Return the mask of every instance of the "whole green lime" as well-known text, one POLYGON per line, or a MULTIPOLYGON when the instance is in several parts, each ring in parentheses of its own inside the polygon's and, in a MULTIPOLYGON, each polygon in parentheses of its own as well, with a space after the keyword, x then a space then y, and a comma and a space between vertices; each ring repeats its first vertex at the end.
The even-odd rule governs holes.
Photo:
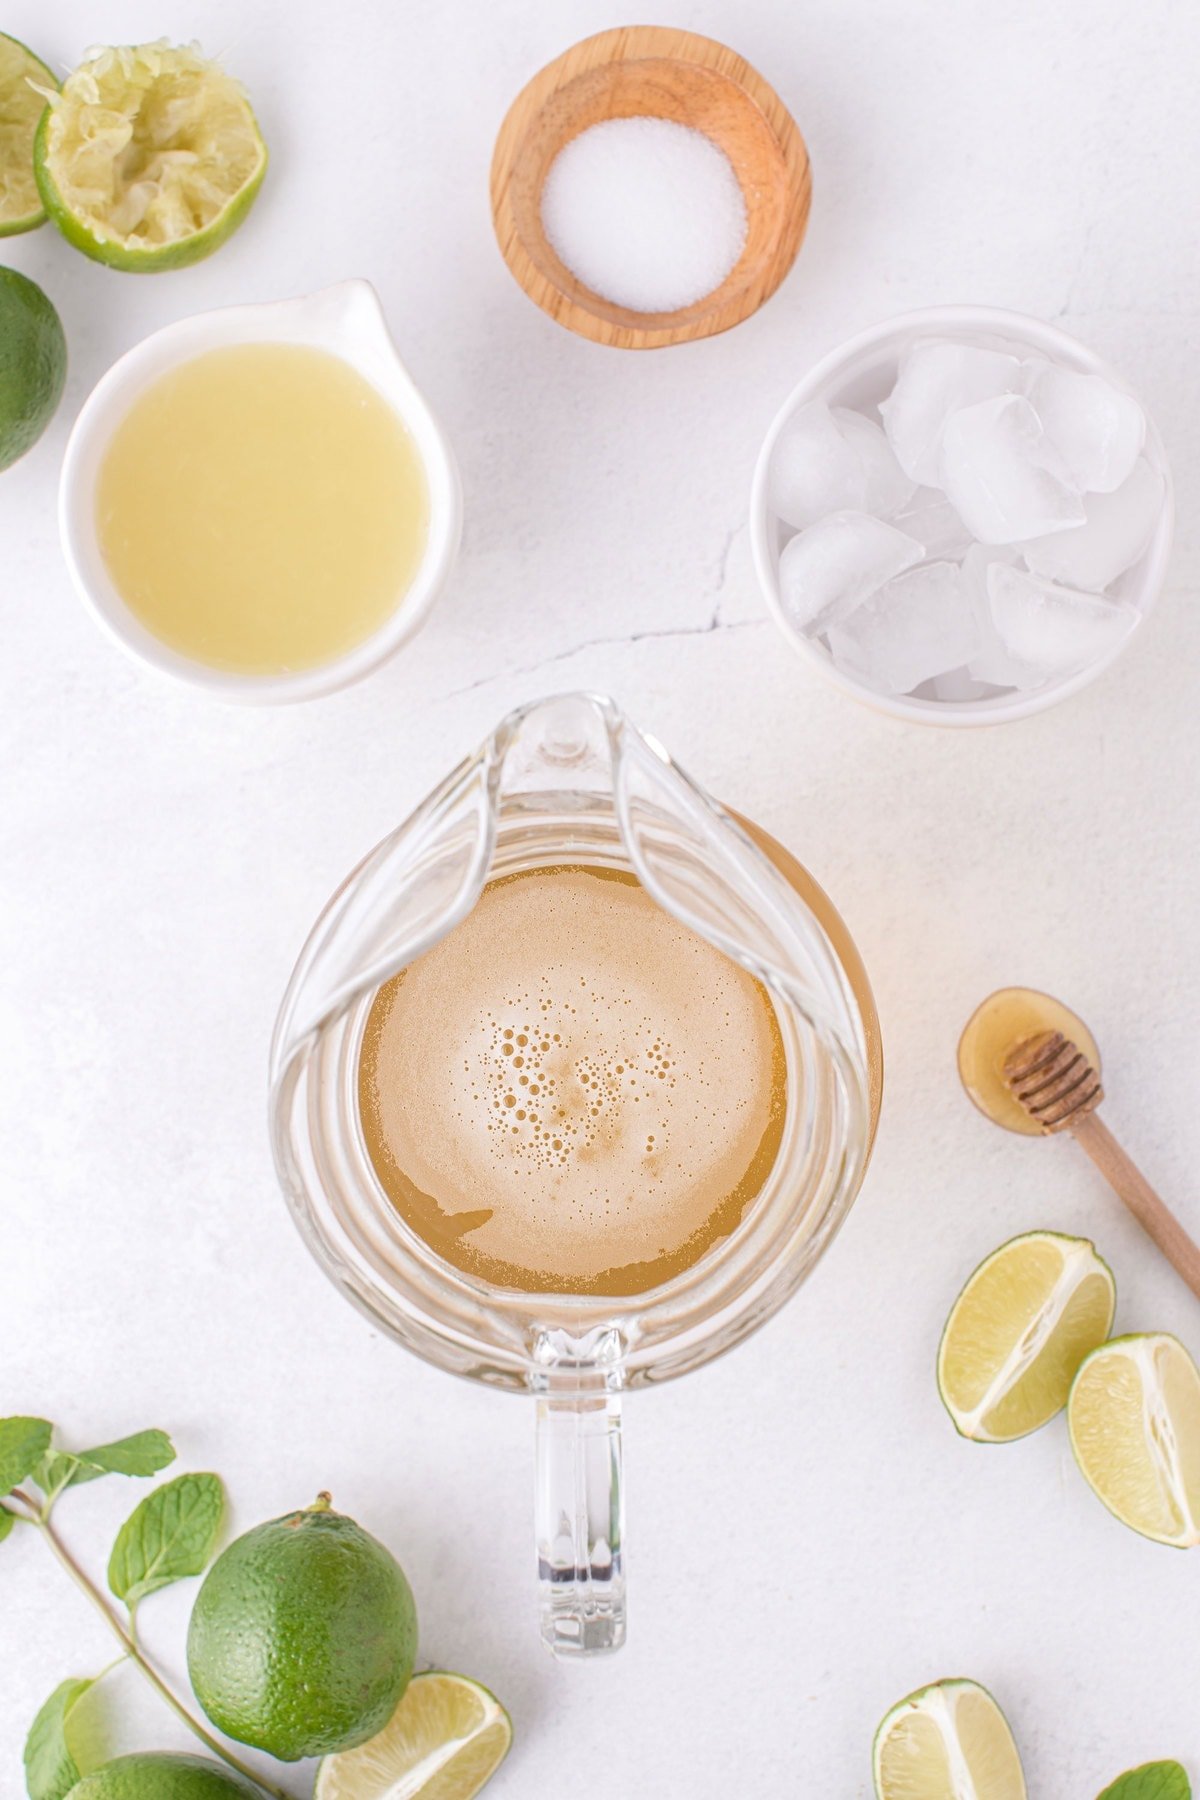
POLYGON ((42 435, 58 407, 65 381, 67 360, 66 342, 61 322, 53 304, 36 284, 12 268, 0 267, 0 471, 22 457, 42 435))
POLYGON ((212 1566, 197 1596, 189 1628, 187 1665, 197 1698, 211 1721, 226 1735, 288 1762, 349 1749, 376 1735, 388 1723, 408 1683, 416 1651, 417 1625, 413 1596, 401 1566, 384 1547, 354 1521, 331 1510, 327 1495, 313 1507, 258 1526, 231 1544, 212 1566))
POLYGON ((95 1770, 70 1790, 73 1800, 262 1800, 261 1792, 248 1781, 216 1763, 190 1755, 150 1753, 123 1756, 95 1770))

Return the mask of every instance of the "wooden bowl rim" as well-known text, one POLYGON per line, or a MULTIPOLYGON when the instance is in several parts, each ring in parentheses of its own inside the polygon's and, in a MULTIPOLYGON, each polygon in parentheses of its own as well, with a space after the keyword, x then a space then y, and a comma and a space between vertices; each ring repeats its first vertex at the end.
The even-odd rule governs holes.
POLYGON ((663 347, 719 334, 751 316, 777 289, 793 265, 806 232, 811 201, 811 168, 804 136, 776 91, 745 58, 718 40, 679 28, 663 26, 627 26, 608 29, 584 38, 544 65, 513 98, 498 132, 489 176, 494 229, 503 258, 523 291, 552 319, 591 341, 633 349, 663 347), (621 321, 610 317, 614 304, 595 294, 593 300, 610 311, 596 312, 585 297, 592 292, 576 280, 568 291, 533 261, 518 230, 511 195, 511 178, 532 123, 554 97, 597 68, 613 64, 656 60, 699 69, 739 90, 762 117, 784 175, 788 195, 775 251, 765 279, 744 274, 734 283, 741 260, 705 299, 673 313, 643 314, 617 306, 621 321))

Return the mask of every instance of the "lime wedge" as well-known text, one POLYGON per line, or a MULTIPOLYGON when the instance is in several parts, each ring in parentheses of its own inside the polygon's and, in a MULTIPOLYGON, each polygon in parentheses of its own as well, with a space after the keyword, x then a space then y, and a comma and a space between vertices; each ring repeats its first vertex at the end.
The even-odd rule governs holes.
POLYGON ((195 263, 215 251, 244 219, 264 178, 268 153, 241 85, 192 47, 172 47, 164 41, 141 46, 98 49, 68 77, 41 117, 34 148, 36 183, 46 210, 68 241, 101 264, 133 272, 155 272, 195 263))
POLYGON ((46 92, 56 90, 58 85, 50 70, 19 41, 0 32, 0 238, 34 229, 45 221, 46 213, 38 192, 34 171, 34 142, 37 126, 46 106, 46 92))
POLYGON ((1088 1240, 1039 1231, 1013 1239, 991 1254, 972 1275, 951 1310, 938 1350, 937 1376, 940 1394, 960 1434, 977 1441, 995 1443, 1015 1440, 1042 1426, 1066 1405, 1072 1380, 1084 1357, 1107 1339, 1115 1308, 1115 1286, 1111 1272, 1088 1240))
POLYGON ((1148 1333, 1115 1339, 1095 1351, 1081 1366, 1071 1391, 1068 1418, 1072 1448, 1082 1473, 1105 1506, 1127 1526, 1156 1541, 1184 1548, 1200 1544, 1200 1373, 1188 1352, 1172 1335, 1148 1333))
POLYGON ((491 1693, 478 1683, 457 1674, 435 1671, 414 1676, 386 1729, 359 1748, 324 1758, 318 1768, 313 1800, 472 1800, 496 1771, 512 1744, 512 1725, 507 1713, 491 1693))
POLYGON ((987 1691, 971 1680, 943 1680, 917 1691, 893 1707, 879 1727, 874 1744, 874 1780, 878 1800, 1026 1800, 1026 1788, 1018 1752, 1005 1716, 987 1691))

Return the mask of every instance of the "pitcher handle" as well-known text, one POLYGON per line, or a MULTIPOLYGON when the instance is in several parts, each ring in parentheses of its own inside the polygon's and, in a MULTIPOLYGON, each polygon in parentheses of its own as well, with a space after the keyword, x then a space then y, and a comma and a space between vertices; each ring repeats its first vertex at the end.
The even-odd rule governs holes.
POLYGON ((626 1627, 621 1422, 621 1399, 600 1381, 590 1390, 576 1381, 559 1386, 552 1377, 537 1401, 536 1528, 541 1639, 556 1656, 581 1656, 617 1650, 624 1642, 626 1627))

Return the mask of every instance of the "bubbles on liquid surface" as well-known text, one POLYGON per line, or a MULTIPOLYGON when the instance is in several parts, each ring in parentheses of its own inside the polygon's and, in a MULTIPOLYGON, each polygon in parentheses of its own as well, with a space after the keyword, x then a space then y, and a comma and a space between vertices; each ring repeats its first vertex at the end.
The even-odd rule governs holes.
POLYGON ((359 1075, 360 1113, 371 1159, 386 1191, 405 1218, 445 1257, 507 1285, 575 1290, 624 1269, 624 1287, 597 1286, 595 1292, 629 1292, 654 1283, 627 1273, 678 1258, 683 1268, 737 1221, 773 1164, 783 1126, 786 1067, 778 1025, 766 992, 745 971, 658 908, 631 877, 569 864, 502 879, 490 885, 465 921, 377 994, 365 1032, 359 1075))
MULTIPOLYGON (((632 1129, 627 1110, 654 1099, 653 1081, 665 1084, 660 1093, 668 1094, 677 1087, 676 1058, 648 1015, 622 1026, 618 1046, 586 1040, 576 1052, 569 1023, 580 1019, 580 1005, 524 992, 505 997, 505 1015, 519 1021, 515 1026, 490 1015, 473 1058, 463 1059, 473 1105, 458 1112, 466 1129, 474 1129, 473 1113, 482 1106, 488 1134, 517 1137, 518 1145, 504 1144, 505 1150, 542 1169, 565 1168, 605 1144, 606 1137, 632 1129), (546 1014, 564 1015, 567 1031, 549 1031, 543 1022, 546 1014), (543 1023, 530 1022, 534 1012, 542 1013, 543 1023)), ((669 1147, 669 1120, 663 1117, 646 1136, 645 1159, 660 1155, 669 1147)), ((615 1004, 612 996, 588 995, 590 1007, 615 1004)), ((628 996, 616 995, 615 1006, 632 1004, 628 996)), ((703 1081, 702 1066, 694 1074, 703 1081)))

